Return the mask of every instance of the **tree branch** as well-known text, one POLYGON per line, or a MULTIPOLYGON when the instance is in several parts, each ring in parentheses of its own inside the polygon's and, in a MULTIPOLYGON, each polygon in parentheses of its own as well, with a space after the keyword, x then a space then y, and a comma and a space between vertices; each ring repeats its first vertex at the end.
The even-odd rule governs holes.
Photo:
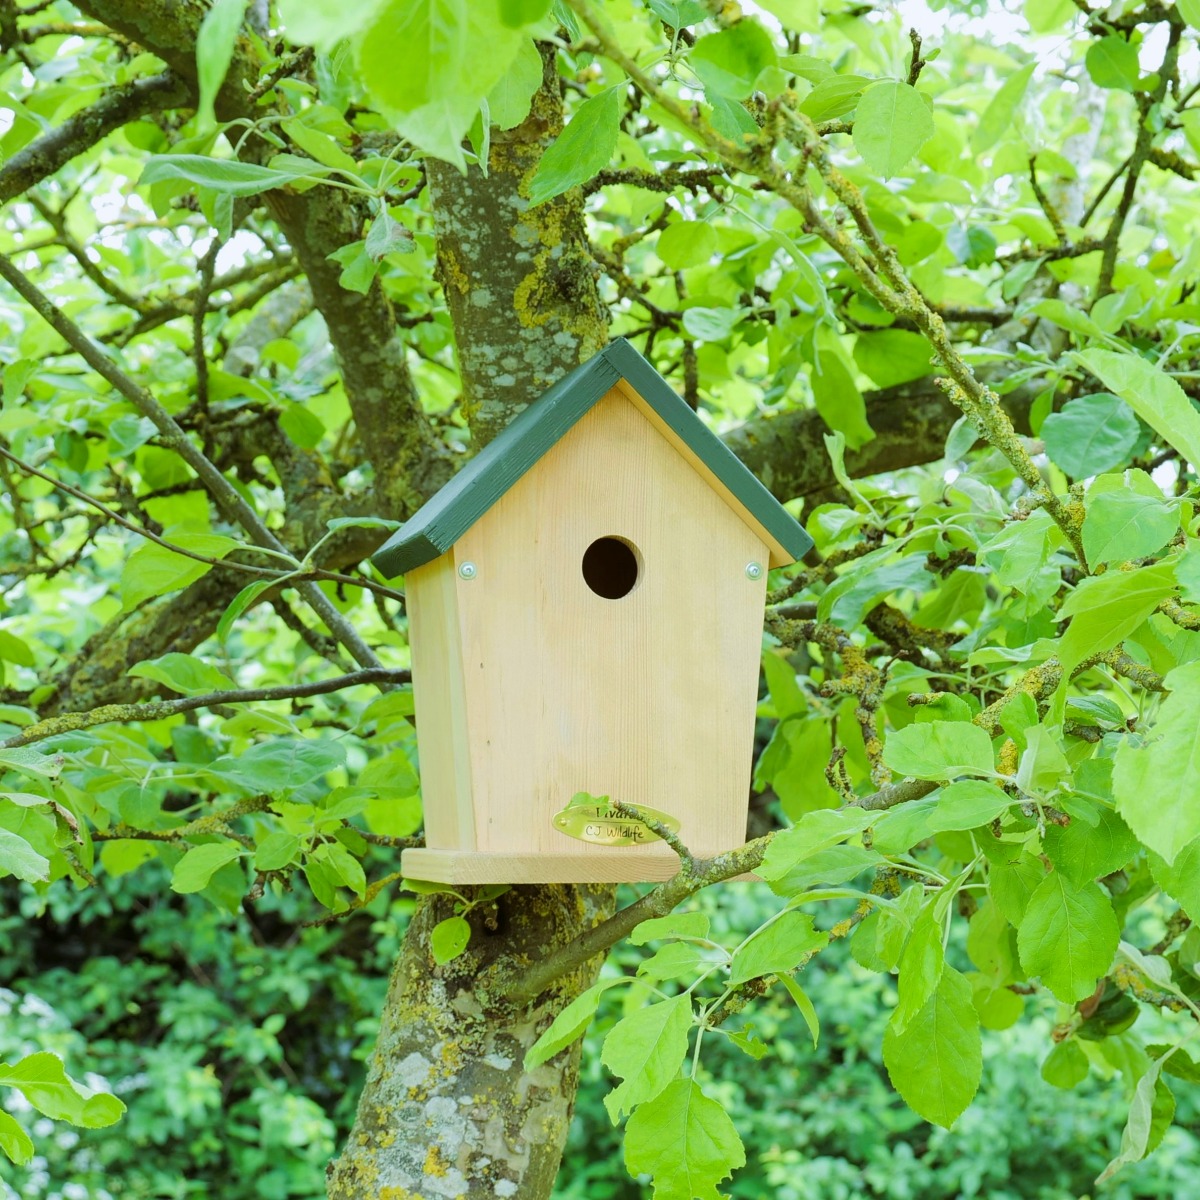
MULTIPOLYGON (((241 495, 216 467, 194 445, 172 416, 150 393, 132 380, 38 289, 35 284, 4 255, 0 255, 0 274, 53 329, 98 373, 156 426, 165 446, 174 451, 191 467, 205 484, 220 508, 246 531, 255 543, 280 553, 289 553, 241 495)), ((380 661, 361 636, 337 610, 314 582, 299 582, 297 586, 300 594, 362 667, 382 667, 380 661)))
POLYGON ((16 152, 0 169, 0 203, 5 203, 54 173, 73 158, 86 151, 116 129, 147 114, 186 105, 190 97, 186 82, 169 70, 160 74, 115 87, 93 105, 74 114, 62 123, 16 152))
POLYGON ((366 684, 400 685, 411 682, 411 671, 371 668, 329 679, 277 687, 227 690, 169 700, 152 701, 147 703, 106 705, 89 711, 62 713, 29 726, 0 743, 0 748, 20 747, 63 734, 114 722, 124 723, 158 720, 199 709, 242 703, 254 703, 311 697, 366 684))

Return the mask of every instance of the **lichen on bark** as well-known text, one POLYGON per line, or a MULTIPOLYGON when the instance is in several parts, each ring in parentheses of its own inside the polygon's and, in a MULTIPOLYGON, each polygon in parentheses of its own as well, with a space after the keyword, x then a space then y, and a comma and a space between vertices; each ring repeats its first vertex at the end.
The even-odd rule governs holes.
POLYGON ((427 167, 437 233, 439 274, 453 323, 463 385, 464 408, 476 442, 487 443, 517 413, 562 376, 596 353, 607 342, 607 314, 596 291, 595 266, 588 249, 581 197, 576 191, 534 207, 528 199, 529 187, 544 151, 562 129, 562 100, 552 52, 546 52, 543 82, 525 122, 510 131, 493 130, 487 177, 474 165, 464 174, 448 164, 431 161, 427 167))
POLYGON ((492 1200, 496 1197, 542 1197, 550 1194, 573 1110, 580 1055, 578 1044, 532 1072, 523 1071, 524 1055, 560 1008, 592 982, 602 959, 594 959, 557 982, 528 1007, 503 999, 513 972, 547 956, 612 914, 612 887, 549 885, 513 888, 494 904, 472 912, 472 940, 466 954, 439 968, 428 950, 432 925, 452 912, 447 896, 426 897, 414 917, 392 975, 379 1036, 353 1130, 342 1155, 328 1170, 329 1200, 492 1200))

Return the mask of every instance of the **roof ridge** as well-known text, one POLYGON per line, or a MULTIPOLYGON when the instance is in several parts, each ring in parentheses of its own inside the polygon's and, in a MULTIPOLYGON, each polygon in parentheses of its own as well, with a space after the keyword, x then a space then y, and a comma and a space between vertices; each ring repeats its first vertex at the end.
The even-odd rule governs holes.
POLYGON ((444 554, 616 384, 623 379, 716 479, 733 500, 793 559, 799 559, 814 544, 806 532, 748 469, 700 419, 646 359, 626 339, 619 337, 528 405, 498 436, 478 453, 377 551, 372 561, 386 576, 397 576, 444 554))

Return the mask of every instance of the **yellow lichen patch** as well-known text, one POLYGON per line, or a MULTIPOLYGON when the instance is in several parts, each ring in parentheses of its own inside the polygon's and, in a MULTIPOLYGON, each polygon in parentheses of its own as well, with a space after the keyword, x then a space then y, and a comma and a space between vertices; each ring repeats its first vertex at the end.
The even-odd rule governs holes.
POLYGON ((440 1148, 435 1142, 428 1150, 423 1168, 424 1174, 436 1177, 444 1177, 448 1172, 450 1165, 442 1155, 440 1148))

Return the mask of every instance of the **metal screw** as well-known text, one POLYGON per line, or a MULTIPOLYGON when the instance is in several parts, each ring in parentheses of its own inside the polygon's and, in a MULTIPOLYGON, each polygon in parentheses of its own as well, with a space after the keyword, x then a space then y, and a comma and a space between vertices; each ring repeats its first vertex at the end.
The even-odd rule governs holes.
POLYGON ((459 565, 458 572, 460 577, 466 580, 473 579, 477 574, 477 566, 472 562, 466 561, 459 565))
POLYGON ((748 563, 745 569, 745 574, 748 579, 753 580, 757 580, 763 576, 763 568, 760 563, 753 561, 748 563))

